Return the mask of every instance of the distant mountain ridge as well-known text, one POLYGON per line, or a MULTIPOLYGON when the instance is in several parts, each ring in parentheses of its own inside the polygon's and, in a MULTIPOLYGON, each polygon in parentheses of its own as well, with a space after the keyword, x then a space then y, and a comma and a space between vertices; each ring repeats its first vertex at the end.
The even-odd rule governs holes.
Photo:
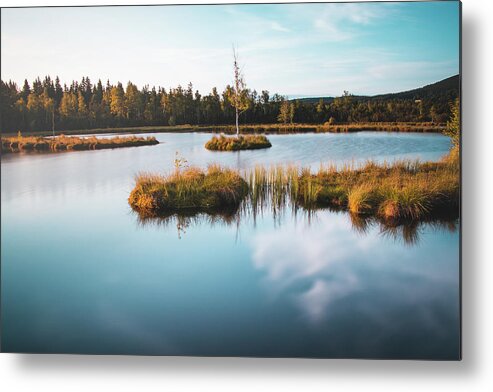
MULTIPOLYGON (((406 91, 394 93, 389 93, 372 96, 351 96, 357 100, 405 100, 412 99, 416 100, 423 99, 432 99, 437 96, 446 96, 455 97, 459 95, 460 79, 458 74, 432 84, 406 91)), ((329 103, 333 101, 336 97, 312 97, 308 98, 302 98, 292 99, 292 101, 300 101, 306 103, 318 103, 322 98, 324 102, 329 103)))

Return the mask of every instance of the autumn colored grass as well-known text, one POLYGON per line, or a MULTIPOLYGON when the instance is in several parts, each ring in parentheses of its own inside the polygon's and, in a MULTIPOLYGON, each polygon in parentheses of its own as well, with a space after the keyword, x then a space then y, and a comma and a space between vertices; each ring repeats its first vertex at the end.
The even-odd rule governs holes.
POLYGON ((227 151, 250 150, 270 148, 272 145, 265 135, 243 135, 231 137, 221 135, 219 136, 215 136, 205 144, 205 148, 209 150, 216 151, 227 151))
POLYGON ((84 137, 86 138, 62 135, 51 138, 41 137, 25 137, 20 135, 15 137, 2 137, 2 153, 18 152, 25 151, 40 151, 54 152, 72 150, 91 150, 137 146, 154 145, 160 143, 153 137, 146 138, 133 136, 123 137, 118 136, 110 138, 84 137))
POLYGON ((144 173, 139 174, 136 178, 136 183, 128 199, 130 206, 136 211, 145 216, 155 216, 175 211, 191 210, 210 211, 218 209, 223 210, 236 209, 248 192, 248 185, 236 171, 219 167, 220 166, 212 165, 205 171, 196 168, 178 169, 173 173, 167 176, 144 173))
POLYGON ((332 124, 327 122, 322 125, 318 126, 316 132, 322 133, 326 132, 333 133, 345 133, 365 131, 375 131, 398 132, 443 132, 446 128, 445 124, 439 124, 428 122, 416 123, 418 122, 397 122, 393 123, 389 122, 361 123, 332 124))
MULTIPOLYGON (((247 124, 241 125, 240 129, 242 134, 281 134, 327 132, 342 133, 346 132, 371 131, 422 132, 442 132, 446 129, 446 124, 439 124, 428 122, 381 122, 359 123, 340 123, 330 124, 327 122, 323 124, 293 123, 294 124, 247 124)), ((222 133, 232 135, 236 134, 236 129, 234 125, 197 125, 183 124, 185 125, 165 126, 119 127, 86 129, 72 130, 62 130, 65 135, 103 134, 106 133, 130 133, 134 134, 143 133, 178 133, 189 132, 222 133)), ((29 132, 30 135, 41 136, 47 136, 51 135, 51 131, 29 132)), ((10 135, 15 135, 15 133, 10 133, 10 135)))
POLYGON ((244 199, 244 207, 250 209, 255 214, 268 206, 276 213, 289 205, 295 209, 301 208, 308 211, 320 208, 330 208, 348 211, 355 217, 375 218, 388 223, 414 222, 446 217, 459 217, 460 183, 458 155, 453 152, 440 162, 401 161, 381 164, 370 162, 360 166, 348 165, 341 167, 330 165, 322 167, 315 173, 306 168, 280 165, 268 168, 260 166, 241 174, 233 170, 212 166, 205 172, 199 169, 178 170, 168 176, 141 174, 136 178, 136 185, 129 198, 129 203, 136 211, 154 216, 184 209, 197 209, 201 211, 223 211, 238 207, 244 199))
POLYGON ((401 161, 390 164, 377 164, 371 161, 358 168, 350 165, 340 168, 331 165, 322 168, 316 173, 311 173, 309 169, 290 167, 284 168, 280 166, 268 169, 259 166, 249 173, 250 199, 253 205, 263 200, 269 200, 272 206, 281 206, 288 196, 291 203, 298 207, 309 209, 328 207, 341 210, 346 210, 355 215, 376 217, 387 222, 417 221, 439 216, 458 215, 460 192, 459 160, 452 154, 440 162, 401 161))

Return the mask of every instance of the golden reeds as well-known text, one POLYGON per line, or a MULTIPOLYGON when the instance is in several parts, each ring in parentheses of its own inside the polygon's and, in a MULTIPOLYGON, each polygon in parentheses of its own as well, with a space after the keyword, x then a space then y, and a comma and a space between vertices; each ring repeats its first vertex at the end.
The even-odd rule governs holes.
POLYGON ((237 171, 214 166, 209 167, 207 172, 196 169, 179 170, 169 176, 159 176, 144 174, 138 176, 135 187, 130 196, 129 201, 133 208, 146 211, 187 208, 226 208, 237 207, 246 195, 247 208, 251 208, 254 215, 262 211, 265 206, 269 206, 275 215, 281 213, 286 206, 291 206, 295 210, 302 208, 309 211, 314 209, 327 207, 347 211, 354 215, 375 217, 389 222, 418 221, 439 215, 458 214, 460 191, 459 162, 452 155, 440 162, 401 161, 379 164, 370 161, 360 166, 350 163, 338 168, 334 165, 323 165, 315 174, 308 168, 278 165, 266 168, 260 165, 240 175, 237 171))
POLYGON ((120 136, 108 138, 98 138, 94 136, 88 137, 81 137, 60 135, 52 138, 40 137, 26 137, 22 136, 10 137, 2 137, 2 153, 18 152, 25 151, 50 151, 54 152, 72 150, 91 150, 113 148, 152 145, 159 144, 155 137, 148 137, 146 138, 133 136, 121 137, 120 136))
POLYGON ((226 137, 224 134, 219 136, 215 136, 205 144, 205 148, 209 150, 216 151, 227 151, 250 150, 268 148, 272 146, 270 142, 265 135, 243 135, 231 137, 226 137))
POLYGON ((206 171, 196 168, 189 168, 182 170, 178 170, 167 176, 156 175, 147 173, 142 173, 137 176, 135 186, 131 193, 128 200, 131 207, 138 212, 150 216, 156 215, 160 212, 167 212, 177 210, 187 210, 198 209, 202 210, 223 209, 233 209, 238 207, 243 198, 247 195, 248 185, 236 171, 222 168, 216 165, 211 165, 206 171))

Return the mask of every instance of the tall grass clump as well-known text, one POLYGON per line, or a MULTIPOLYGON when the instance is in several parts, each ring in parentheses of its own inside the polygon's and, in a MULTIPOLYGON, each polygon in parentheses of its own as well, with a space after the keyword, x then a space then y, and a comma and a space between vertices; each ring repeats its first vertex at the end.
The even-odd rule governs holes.
POLYGON ((196 168, 189 168, 182 170, 178 170, 167 176, 142 173, 137 176, 135 186, 127 200, 132 208, 143 215, 154 216, 164 213, 182 210, 196 210, 207 211, 231 209, 236 209, 248 192, 248 185, 238 172, 233 170, 222 168, 216 165, 211 165, 206 171, 196 168))
POLYGON ((224 135, 215 136, 205 144, 205 148, 209 150, 216 151, 227 151, 250 150, 261 149, 266 148, 270 148, 272 145, 265 135, 243 135, 231 137, 228 137, 224 135))
POLYGON ((377 164, 373 162, 368 162, 361 167, 353 168, 347 166, 338 170, 333 168, 321 169, 317 174, 302 174, 300 192, 296 202, 307 207, 335 207, 345 209, 354 214, 361 215, 372 215, 388 221, 397 221, 418 220, 439 214, 458 213, 460 190, 459 162, 454 157, 449 156, 440 162, 399 161, 391 164, 377 164))
POLYGON ((432 200, 434 196, 430 191, 417 184, 409 184, 399 189, 393 189, 384 193, 384 200, 379 206, 378 214, 387 220, 418 220, 422 217, 428 215, 432 207, 432 200))
POLYGON ((374 213, 381 200, 381 195, 379 191, 378 187, 371 183, 364 183, 351 187, 348 191, 347 198, 348 208, 351 213, 358 214, 369 214, 374 213))

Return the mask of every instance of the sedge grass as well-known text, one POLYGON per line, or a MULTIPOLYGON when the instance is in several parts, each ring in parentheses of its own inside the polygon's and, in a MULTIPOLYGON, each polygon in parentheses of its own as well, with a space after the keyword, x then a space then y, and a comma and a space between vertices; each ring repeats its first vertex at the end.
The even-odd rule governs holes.
POLYGON ((178 170, 167 176, 144 173, 139 174, 136 178, 136 184, 130 195, 128 200, 131 207, 138 212, 144 215, 153 216, 165 212, 181 210, 193 210, 210 211, 216 209, 224 210, 237 208, 242 200, 248 193, 248 185, 236 171, 212 165, 206 171, 196 168, 190 168, 182 170, 178 170))
POLYGON ((459 161, 449 156, 440 162, 398 161, 393 163, 378 164, 370 161, 359 167, 353 164, 347 164, 339 168, 334 165, 323 166, 314 174, 307 168, 299 168, 292 166, 285 168, 278 166, 267 169, 261 166, 256 167, 249 175, 250 197, 252 205, 267 199, 274 207, 286 202, 286 195, 295 206, 310 209, 328 207, 339 210, 346 210, 353 214, 363 216, 375 216, 387 221, 412 221, 450 212, 457 213, 459 204, 459 161))
POLYGON ((29 136, 27 137, 19 135, 15 137, 2 137, 2 153, 6 153, 26 151, 43 151, 52 152, 76 150, 92 150, 113 148, 141 146, 150 145, 154 145, 159 143, 155 137, 140 137, 132 136, 122 137, 118 136, 109 138, 85 137, 68 136, 62 135, 50 138, 29 136))
POLYGON ((400 161, 380 164, 371 161, 359 166, 352 163, 339 167, 332 165, 323 166, 313 174, 310 169, 296 166, 280 166, 266 167, 259 165, 240 176, 238 172, 212 165, 206 172, 196 169, 189 169, 166 176, 142 174, 137 177, 136 185, 129 198, 129 203, 135 210, 152 213, 191 208, 207 210, 213 208, 224 210, 232 207, 237 208, 245 198, 254 214, 261 212, 266 205, 270 205, 275 215, 288 205, 295 209, 313 210, 319 208, 329 208, 348 211, 355 216, 374 217, 387 222, 422 221, 437 216, 458 215, 460 194, 459 161, 451 155, 439 162, 400 161))
POLYGON ((270 142, 265 135, 241 135, 232 137, 228 137, 222 134, 219 136, 215 136, 205 144, 205 148, 209 150, 216 151, 228 151, 251 150, 269 148, 272 146, 270 142))

